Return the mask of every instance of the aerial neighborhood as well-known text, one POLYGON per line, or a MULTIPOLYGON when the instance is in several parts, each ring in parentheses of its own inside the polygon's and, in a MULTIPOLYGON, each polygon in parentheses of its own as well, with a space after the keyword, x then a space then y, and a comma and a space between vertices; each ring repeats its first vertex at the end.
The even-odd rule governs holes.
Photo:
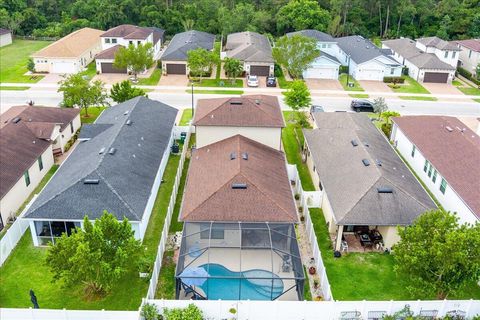
POLYGON ((210 0, 131 3, 114 0, 100 3, 84 0, 66 4, 56 1, 44 5, 0 4, 0 316, 2 320, 110 319, 129 320, 273 319, 288 320, 340 319, 424 319, 475 320, 480 318, 480 13, 473 3, 462 2, 455 11, 447 0, 385 2, 288 0, 238 1, 210 0))

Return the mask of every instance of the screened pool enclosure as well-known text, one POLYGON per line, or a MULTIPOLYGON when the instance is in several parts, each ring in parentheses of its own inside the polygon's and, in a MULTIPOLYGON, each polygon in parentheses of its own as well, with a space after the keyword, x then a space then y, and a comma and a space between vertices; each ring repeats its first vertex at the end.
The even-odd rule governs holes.
POLYGON ((303 300, 304 276, 298 245, 295 233, 294 224, 283 223, 243 223, 185 222, 176 272, 176 298, 180 299, 265 300, 303 300))

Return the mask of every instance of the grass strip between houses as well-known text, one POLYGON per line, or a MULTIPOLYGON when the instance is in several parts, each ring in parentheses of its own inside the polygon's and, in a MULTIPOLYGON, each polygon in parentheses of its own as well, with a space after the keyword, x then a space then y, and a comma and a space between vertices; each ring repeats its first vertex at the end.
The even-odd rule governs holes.
MULTIPOLYGON (((208 90, 196 89, 195 91, 194 89, 194 94, 217 94, 236 95, 240 95, 244 94, 244 91, 242 90, 208 90)), ((191 90, 185 90, 186 93, 190 93, 191 95, 191 90)))

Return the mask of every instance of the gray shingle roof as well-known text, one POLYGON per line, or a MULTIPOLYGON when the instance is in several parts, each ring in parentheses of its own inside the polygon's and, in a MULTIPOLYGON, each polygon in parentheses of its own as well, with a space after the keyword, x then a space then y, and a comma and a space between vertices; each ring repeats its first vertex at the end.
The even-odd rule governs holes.
POLYGON ((215 35, 199 31, 192 30, 185 32, 176 34, 170 42, 167 48, 161 57, 161 60, 170 61, 187 61, 187 52, 199 48, 203 48, 207 50, 212 50, 214 46, 215 35))
POLYGON ((320 56, 324 56, 335 62, 339 64, 341 64, 341 62, 335 57, 323 51, 320 51, 320 56))
POLYGON ((178 110, 159 102, 142 97, 138 97, 105 110, 93 125, 87 126, 86 133, 82 132, 81 137, 91 136, 90 140, 80 142, 41 193, 26 213, 25 218, 42 219, 81 220, 86 214, 92 219, 100 217, 104 209, 110 212, 120 219, 126 217, 132 221, 141 221, 164 151, 168 145, 178 110), (84 179, 98 179, 100 184, 83 184, 84 179), (113 155, 109 154, 110 147, 117 149, 113 155), (126 124, 127 119, 132 121, 131 125, 126 124), (95 130, 96 126, 103 130, 95 130))
POLYGON ((392 64, 397 65, 398 63, 383 53, 380 48, 376 46, 369 40, 357 35, 336 38, 337 43, 340 48, 348 55, 350 55, 351 60, 355 62, 356 64, 360 64, 378 57, 382 56, 392 60, 392 64))
POLYGON ((426 192, 395 152, 389 143, 365 115, 354 113, 315 113, 315 119, 318 129, 310 130, 304 130, 305 138, 315 164, 316 170, 325 189, 337 223, 341 225, 410 225, 414 219, 427 210, 436 207, 426 192), (393 193, 379 193, 377 188, 388 187, 393 189, 393 193), (362 159, 369 159, 370 165, 366 166, 362 163, 362 159), (354 147, 350 141, 357 140, 358 146, 354 147), (381 161, 381 167, 376 164, 377 160, 381 161))
POLYGON ((271 45, 267 37, 255 32, 245 31, 247 32, 242 32, 230 34, 227 37, 227 41, 225 47, 227 57, 237 59, 246 62, 259 62, 272 63, 274 62, 271 45))
POLYGON ((326 42, 336 42, 335 38, 328 34, 317 30, 309 29, 298 31, 294 32, 290 32, 285 35, 290 36, 298 34, 308 37, 316 39, 317 41, 326 42))
POLYGON ((421 38, 417 39, 418 42, 423 44, 428 47, 434 47, 443 50, 459 51, 461 50, 456 44, 445 41, 438 37, 434 36, 435 37, 429 37, 421 38))

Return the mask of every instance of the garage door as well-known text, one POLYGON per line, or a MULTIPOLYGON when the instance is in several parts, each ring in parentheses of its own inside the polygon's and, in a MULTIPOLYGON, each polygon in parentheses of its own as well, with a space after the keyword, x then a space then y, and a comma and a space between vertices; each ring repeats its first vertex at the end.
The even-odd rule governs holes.
POLYGON ((362 70, 358 72, 357 73, 355 79, 358 80, 370 80, 381 81, 383 78, 383 73, 380 71, 382 70, 362 70))
POLYGON ((62 73, 60 74, 67 73, 75 73, 76 71, 75 67, 74 62, 53 62, 51 65, 51 73, 62 73))
POLYGON ((264 76, 268 76, 270 67, 268 66, 257 66, 253 65, 251 66, 250 67, 250 73, 251 75, 264 76))
POLYGON ((426 72, 424 75, 424 81, 422 82, 441 83, 447 83, 449 74, 447 73, 440 73, 430 72, 426 72))
POLYGON ((338 69, 334 68, 322 68, 318 67, 316 68, 311 68, 305 71, 303 75, 304 79, 338 79, 338 69))
POLYGON ((166 65, 167 69, 167 74, 180 74, 185 75, 186 73, 186 64, 168 64, 166 65))
POLYGON ((101 63, 101 67, 102 73, 119 73, 126 74, 127 72, 126 68, 122 69, 118 69, 113 66, 113 63, 108 63, 104 62, 106 63, 101 63))

